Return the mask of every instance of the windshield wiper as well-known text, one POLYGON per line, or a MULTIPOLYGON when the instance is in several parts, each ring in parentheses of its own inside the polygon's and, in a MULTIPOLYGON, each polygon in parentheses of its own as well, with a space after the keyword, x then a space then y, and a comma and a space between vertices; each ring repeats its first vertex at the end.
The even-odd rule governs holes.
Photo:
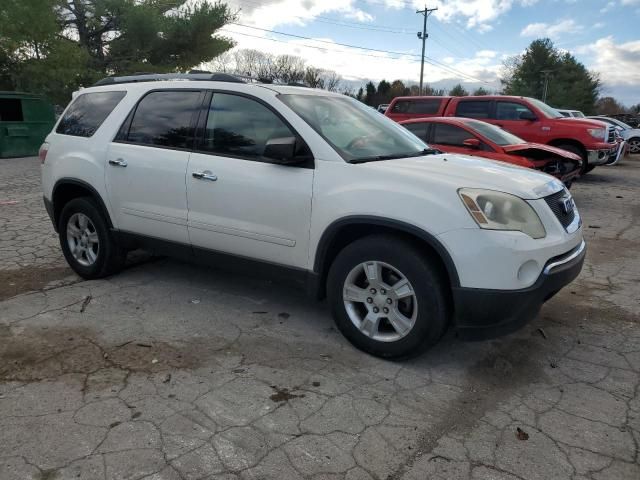
POLYGON ((427 148, 420 151, 416 152, 397 154, 382 155, 366 157, 355 158, 348 161, 348 163, 357 164, 361 163, 365 163, 375 161, 390 160, 394 159, 415 157, 427 155, 443 153, 438 150, 430 148, 427 148))

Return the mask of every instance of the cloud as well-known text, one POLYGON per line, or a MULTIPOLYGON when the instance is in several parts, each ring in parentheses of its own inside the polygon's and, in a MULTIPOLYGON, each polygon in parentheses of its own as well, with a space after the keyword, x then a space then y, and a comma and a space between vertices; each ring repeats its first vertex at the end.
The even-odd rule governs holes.
POLYGON ((271 29, 277 26, 290 24, 299 25, 306 25, 318 17, 331 13, 338 13, 349 19, 361 22, 369 22, 374 20, 374 16, 362 9, 355 7, 356 0, 227 0, 232 10, 240 10, 241 22, 263 28, 271 29))
POLYGON ((522 30, 520 35, 524 37, 548 37, 554 39, 567 34, 577 33, 583 30, 582 25, 577 24, 574 20, 570 19, 571 20, 563 20, 553 24, 541 23, 532 23, 528 25, 522 30))
POLYGON ((637 86, 640 82, 640 40, 617 44, 612 36, 607 36, 609 37, 601 38, 594 43, 576 48, 577 52, 592 55, 593 61, 588 66, 599 73, 601 79, 607 87, 618 85, 637 86))

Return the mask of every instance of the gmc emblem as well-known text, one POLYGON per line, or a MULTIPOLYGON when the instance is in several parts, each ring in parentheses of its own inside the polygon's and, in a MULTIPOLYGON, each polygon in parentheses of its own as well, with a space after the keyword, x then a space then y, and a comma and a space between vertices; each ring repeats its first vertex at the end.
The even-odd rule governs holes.
POLYGON ((570 213, 574 210, 575 206, 574 199, 570 196, 566 196, 568 197, 563 197, 559 202, 562 210, 565 215, 569 214, 570 213))

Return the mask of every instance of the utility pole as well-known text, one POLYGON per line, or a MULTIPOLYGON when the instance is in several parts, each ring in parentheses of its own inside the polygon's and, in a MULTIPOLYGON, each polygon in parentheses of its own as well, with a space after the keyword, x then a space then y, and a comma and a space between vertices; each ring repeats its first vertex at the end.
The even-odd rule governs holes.
POLYGON ((541 72, 544 78, 543 98, 542 99, 542 100, 545 104, 547 100, 548 88, 549 78, 551 73, 553 73, 553 70, 542 70, 541 72))
POLYGON ((428 37, 427 28, 427 19, 430 13, 437 10, 437 8, 427 9, 426 3, 424 10, 416 11, 416 13, 422 14, 424 18, 423 21, 423 28, 422 32, 417 33, 418 38, 422 40, 421 70, 420 71, 420 83, 419 92, 421 96, 423 93, 423 78, 424 70, 425 48, 425 44, 428 37))

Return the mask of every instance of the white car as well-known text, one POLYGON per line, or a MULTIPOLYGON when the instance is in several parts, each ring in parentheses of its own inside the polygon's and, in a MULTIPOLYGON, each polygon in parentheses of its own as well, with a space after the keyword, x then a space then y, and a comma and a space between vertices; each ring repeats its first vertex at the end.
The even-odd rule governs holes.
POLYGON ((223 74, 179 75, 163 75, 111 78, 78 92, 40 149, 44 200, 69 265, 83 278, 100 278, 120 269, 127 251, 139 247, 162 253, 225 266, 264 267, 304 280, 315 297, 327 297, 339 328, 354 345, 372 354, 385 357, 408 356, 437 341, 450 325, 464 337, 485 338, 513 331, 535 317, 541 305, 579 274, 585 255, 580 216, 562 183, 546 174, 468 156, 437 153, 406 129, 354 99, 325 91, 288 86, 247 84, 223 74))
POLYGON ((576 110, 558 109, 554 109, 557 111, 565 117, 578 118, 585 118, 585 114, 580 111, 576 110))
POLYGON ((614 126, 618 131, 620 135, 627 143, 629 147, 629 153, 634 154, 640 153, 640 129, 631 127, 631 126, 619 120, 613 118, 602 116, 592 116, 587 118, 599 120, 614 126))

